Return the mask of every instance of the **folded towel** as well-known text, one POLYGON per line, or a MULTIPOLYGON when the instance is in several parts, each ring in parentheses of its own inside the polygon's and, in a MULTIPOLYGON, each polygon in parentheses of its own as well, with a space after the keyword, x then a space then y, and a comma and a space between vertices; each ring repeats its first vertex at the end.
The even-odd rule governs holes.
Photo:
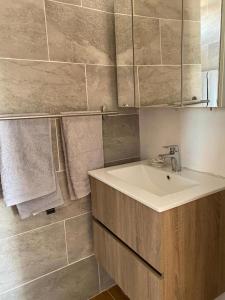
MULTIPOLYGON (((55 174, 52 151, 51 128, 49 119, 33 119, 29 120, 0 121, 0 168, 2 187, 4 200, 7 206, 17 205, 24 203, 29 202, 28 206, 31 208, 31 200, 35 200, 34 204, 42 199, 43 206, 43 210, 49 206, 54 207, 58 206, 59 201, 58 196, 53 199, 51 196, 55 193, 59 195, 56 190, 56 181, 55 174), (47 201, 51 201, 48 206, 47 201)), ((41 206, 37 206, 39 211, 41 210, 41 206)))
POLYGON ((75 117, 63 117, 61 125, 66 163, 66 168, 68 184, 71 200, 79 199, 86 196, 90 193, 90 185, 88 175, 88 171, 99 168, 104 166, 102 131, 102 116, 77 116, 75 117))
POLYGON ((17 205, 17 208, 21 219, 24 219, 34 215, 36 215, 42 212, 55 207, 62 206, 64 203, 63 198, 58 181, 57 179, 56 181, 56 192, 53 193, 40 198, 35 199, 17 205))

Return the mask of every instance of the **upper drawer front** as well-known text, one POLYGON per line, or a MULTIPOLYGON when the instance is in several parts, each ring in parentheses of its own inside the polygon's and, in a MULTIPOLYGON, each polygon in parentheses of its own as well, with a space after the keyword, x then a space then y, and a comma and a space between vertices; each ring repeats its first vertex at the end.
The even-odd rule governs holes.
POLYGON ((157 274, 133 252, 95 221, 93 223, 95 252, 97 259, 100 263, 127 295, 132 300, 162 300, 162 295, 163 281, 162 277, 157 274))
POLYGON ((142 257, 150 264, 161 273, 163 273, 162 267, 161 226, 161 221, 160 214, 145 206, 105 184, 91 177, 92 205, 93 215, 111 231, 142 257))

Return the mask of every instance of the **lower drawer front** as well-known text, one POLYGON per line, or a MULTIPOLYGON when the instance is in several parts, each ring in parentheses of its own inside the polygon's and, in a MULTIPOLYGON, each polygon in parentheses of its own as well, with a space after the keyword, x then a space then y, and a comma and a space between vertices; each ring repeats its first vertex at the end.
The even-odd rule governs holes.
POLYGON ((100 224, 94 220, 93 222, 94 236, 94 244, 96 257, 99 262, 111 276, 131 300, 162 300, 162 288, 163 280, 161 276, 159 275, 149 266, 124 244, 119 240, 100 224))

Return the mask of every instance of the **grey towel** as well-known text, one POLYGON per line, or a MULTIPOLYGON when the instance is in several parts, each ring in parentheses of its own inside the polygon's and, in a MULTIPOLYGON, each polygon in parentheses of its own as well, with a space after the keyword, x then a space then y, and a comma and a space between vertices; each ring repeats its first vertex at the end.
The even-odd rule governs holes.
MULTIPOLYGON (((4 200, 7 206, 18 205, 22 203, 25 205, 26 201, 32 213, 33 210, 31 200, 35 200, 34 203, 40 200, 44 202, 43 211, 48 206, 46 202, 49 201, 49 196, 57 192, 55 174, 53 161, 51 135, 51 128, 49 119, 34 119, 30 120, 0 121, 0 169, 3 193, 4 200)), ((55 201, 51 198, 51 206, 55 207, 59 205, 58 197, 55 197, 55 201)), ((36 211, 36 203, 34 206, 34 211, 36 211)), ((40 211, 42 207, 38 206, 38 210, 40 211)))
POLYGON ((75 117, 63 117, 61 126, 64 145, 64 151, 65 155, 67 176, 68 184, 71 200, 79 199, 86 196, 90 193, 90 185, 88 175, 88 171, 99 168, 104 166, 103 144, 102 135, 102 116, 77 116, 75 117))
POLYGON ((56 190, 54 193, 35 199, 17 205, 17 208, 21 219, 24 219, 34 215, 36 215, 40 213, 49 209, 54 208, 60 206, 64 204, 63 198, 58 181, 57 179, 56 181, 56 190))

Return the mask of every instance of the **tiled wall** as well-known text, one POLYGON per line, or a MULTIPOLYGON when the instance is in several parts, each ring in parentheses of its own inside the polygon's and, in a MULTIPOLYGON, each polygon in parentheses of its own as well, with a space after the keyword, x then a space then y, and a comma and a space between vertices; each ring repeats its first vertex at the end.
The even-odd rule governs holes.
MULTIPOLYGON (((181 100, 181 44, 182 12, 182 0, 159 1, 151 0, 133 0, 133 7, 134 15, 133 26, 134 58, 132 51, 132 34, 129 30, 131 22, 131 13, 127 12, 127 15, 117 13, 117 31, 122 28, 125 36, 127 35, 126 39, 119 36, 117 43, 117 56, 120 67, 120 76, 124 82, 124 86, 132 85, 132 74, 130 65, 132 65, 134 59, 136 83, 135 89, 136 99, 136 106, 142 106, 157 105, 178 102, 181 100)), ((121 104, 126 104, 130 98, 130 89, 122 92, 121 99, 121 104)))
MULTIPOLYGON (((70 110, 95 110, 104 104, 110 110, 117 109, 117 97, 115 68, 114 64, 115 58, 113 0, 64 0, 58 1, 29 0, 1 1, 0 22, 0 113, 56 112, 70 110)), ((6 208, 4 202, 0 199, 0 300, 7 299, 18 300, 69 299, 85 300, 111 285, 112 281, 104 271, 97 264, 93 254, 90 211, 91 206, 89 197, 75 201, 70 201, 66 183, 59 125, 57 120, 52 120, 53 149, 55 164, 65 201, 64 207, 56 210, 56 214, 48 215, 44 213, 22 221, 19 217, 15 208, 6 208)), ((139 155, 139 131, 138 116, 105 117, 103 124, 103 129, 105 164, 113 164, 123 161, 137 159, 139 155)))
MULTIPOLYGON (((168 1, 154 0, 133 0, 133 10, 134 16, 132 34, 132 18, 131 13, 123 14, 117 13, 116 19, 117 53, 117 61, 120 66, 119 71, 119 81, 125 83, 118 86, 119 94, 119 99, 121 106, 126 104, 133 105, 130 101, 132 98, 131 90, 135 90, 135 98, 136 106, 148 106, 165 104, 180 103, 182 96, 184 101, 191 100, 192 96, 201 97, 201 76, 200 23, 200 0, 172 0, 168 1), (133 79, 133 75, 131 67, 134 61, 135 68, 135 79, 133 79), (183 37, 181 37, 182 29, 182 16, 184 20, 183 25, 183 37), (134 45, 134 50, 132 53, 132 38, 134 45), (181 70, 181 57, 183 66, 181 70)), ((127 3, 131 4, 131 0, 126 0, 127 3)))

